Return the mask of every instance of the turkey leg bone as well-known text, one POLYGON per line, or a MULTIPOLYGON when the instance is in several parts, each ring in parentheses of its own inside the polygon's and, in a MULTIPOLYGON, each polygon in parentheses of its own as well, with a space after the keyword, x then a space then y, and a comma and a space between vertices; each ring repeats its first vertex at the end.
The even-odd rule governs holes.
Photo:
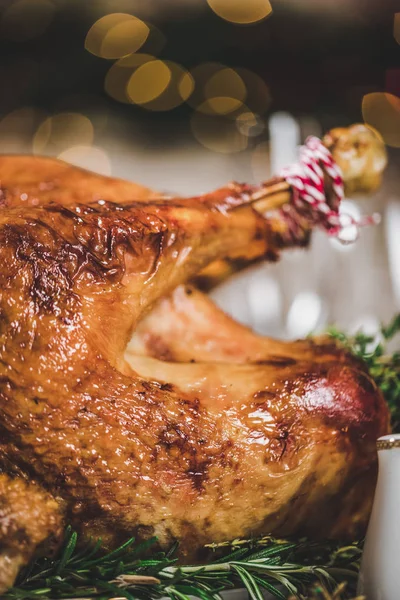
MULTIPOLYGON (((359 124, 346 128, 335 128, 324 136, 323 143, 331 153, 335 162, 340 167, 343 177, 345 195, 367 194, 375 191, 381 183, 382 175, 387 163, 387 155, 384 143, 377 132, 369 127, 359 124)), ((196 284, 203 289, 208 290, 230 276, 236 271, 260 259, 260 246, 254 242, 247 247, 247 257, 237 257, 234 253, 226 259, 220 259, 207 266, 196 278, 196 284)), ((289 184, 282 178, 273 177, 270 181, 265 182, 259 189, 253 188, 251 200, 255 209, 262 214, 267 214, 281 208, 292 201, 292 190, 289 184)), ((296 240, 298 245, 307 245, 311 228, 305 219, 303 222, 303 237, 296 240)), ((269 219, 273 229, 284 234, 284 225, 279 217, 275 218, 270 214, 269 219)))
MULTIPOLYGON (((157 359, 184 362, 192 360, 203 362, 253 362, 274 355, 287 355, 288 348, 286 343, 260 336, 230 318, 214 305, 210 298, 191 288, 178 288, 171 297, 162 299, 149 316, 140 322, 128 347, 128 359, 133 365, 134 355, 146 354, 157 359)), ((362 125, 353 125, 347 129, 338 127, 324 136, 323 142, 333 155, 335 161, 341 168, 346 193, 352 194, 373 192, 379 186, 387 160, 386 150, 379 136, 371 129, 362 125)), ((292 200, 292 190, 286 181, 274 178, 257 189, 253 189, 250 200, 256 210, 268 216, 272 231, 284 231, 284 226, 278 217, 269 215, 292 200)), ((208 289, 230 274, 236 267, 242 267, 259 258, 263 250, 262 241, 253 241, 242 253, 241 260, 235 262, 222 259, 212 262, 195 280, 208 289)), ((303 341, 291 344, 290 352, 303 355, 310 342, 303 341)), ((304 221, 304 234, 307 238, 310 226, 304 221)), ((268 249, 272 256, 273 247, 268 249)), ((303 237, 297 242, 302 243, 303 237)))

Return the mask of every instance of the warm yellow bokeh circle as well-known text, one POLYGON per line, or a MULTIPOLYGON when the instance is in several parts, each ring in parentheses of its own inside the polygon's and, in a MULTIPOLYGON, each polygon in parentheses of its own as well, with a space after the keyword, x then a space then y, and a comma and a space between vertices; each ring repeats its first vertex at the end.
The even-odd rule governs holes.
POLYGON ((269 0, 207 0, 210 7, 217 15, 227 21, 238 24, 249 24, 258 22, 266 18, 272 11, 272 7, 269 0))
POLYGON ((375 128, 382 137, 385 143, 390 146, 396 147, 400 147, 400 98, 392 94, 381 92, 374 92, 364 96, 362 103, 362 112, 365 123, 375 128))

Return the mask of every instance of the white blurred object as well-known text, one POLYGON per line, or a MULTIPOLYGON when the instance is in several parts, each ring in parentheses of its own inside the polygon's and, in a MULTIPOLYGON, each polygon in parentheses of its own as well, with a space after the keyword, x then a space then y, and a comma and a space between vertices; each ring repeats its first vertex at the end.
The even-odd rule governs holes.
POLYGON ((368 528, 362 561, 357 592, 370 600, 396 600, 399 596, 398 576, 400 533, 399 505, 400 485, 400 434, 391 434, 379 438, 377 443, 379 464, 379 472, 372 512, 368 528))
MULTIPOLYGON (((353 250, 356 246, 352 243, 355 242, 358 236, 358 228, 354 223, 350 223, 343 228, 343 229, 340 233, 340 239, 333 237, 329 239, 334 249, 340 252, 347 252, 353 250)), ((347 199, 344 199, 341 203, 339 209, 339 214, 343 216, 347 215, 351 218, 359 221, 361 217, 361 211, 355 202, 347 199)), ((345 220, 343 222, 345 225, 345 220)))
POLYGON ((228 314, 241 323, 248 326, 252 325, 252 316, 247 291, 247 285, 252 276, 248 271, 242 273, 223 283, 211 291, 210 295, 217 305, 218 305, 228 314))
POLYGON ((388 203, 385 218, 386 239, 388 251, 389 265, 394 294, 397 306, 400 306, 400 201, 393 200, 388 203))
POLYGON ((101 148, 92 146, 78 145, 69 148, 60 154, 59 154, 58 158, 81 168, 89 170, 99 174, 107 176, 111 175, 111 166, 109 158, 105 151, 101 148))
POLYGON ((252 326, 260 333, 270 333, 277 334, 276 330, 281 326, 283 301, 281 290, 278 281, 270 275, 266 274, 265 266, 261 269, 255 270, 247 288, 247 301, 249 306, 252 326))
POLYGON ((300 128, 294 117, 288 113, 280 112, 272 115, 269 121, 270 141, 271 150, 270 157, 270 166, 272 174, 278 174, 281 169, 297 161, 298 159, 298 147, 300 143, 300 128))
POLYGON ((322 300, 318 294, 312 291, 304 291, 297 294, 292 303, 288 312, 287 319, 287 332, 290 338, 297 338, 304 337, 313 332, 318 326, 323 315, 323 304, 322 300))
MULTIPOLYGON (((211 295, 218 305, 230 315, 244 324, 250 326, 259 333, 280 337, 284 336, 283 313, 285 306, 285 300, 280 281, 279 272, 273 270, 271 265, 262 264, 238 274, 231 280, 223 283, 214 290, 211 295)), ((273 114, 269 121, 270 141, 270 165, 265 164, 265 178, 261 175, 259 179, 266 178, 268 172, 274 174, 278 173, 283 167, 298 160, 298 147, 300 140, 300 128, 295 118, 289 114, 281 112, 273 114)), ((290 331, 289 335, 295 337, 299 335, 295 326, 293 325, 294 334, 290 331)), ((261 155, 269 157, 263 142, 261 145, 264 151, 261 155)), ((259 175, 261 165, 257 164, 257 175, 259 175)), ((314 317, 311 321, 311 330, 314 322, 314 317)), ((309 328, 306 333, 310 332, 309 328)))
POLYGON ((209 294, 217 304, 227 313, 240 322, 251 327, 261 334, 279 335, 282 328, 283 299, 279 283, 272 275, 268 274, 269 266, 264 264, 246 270, 218 286, 209 294))
POLYGON ((352 323, 349 328, 349 334, 356 334, 357 332, 361 332, 367 335, 372 336, 377 335, 380 330, 380 322, 378 318, 372 314, 362 314, 355 319, 352 323))

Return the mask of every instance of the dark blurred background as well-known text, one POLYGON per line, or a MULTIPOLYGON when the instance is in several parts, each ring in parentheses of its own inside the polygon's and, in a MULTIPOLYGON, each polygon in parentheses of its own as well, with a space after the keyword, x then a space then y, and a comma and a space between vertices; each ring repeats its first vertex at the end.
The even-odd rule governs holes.
POLYGON ((400 153, 400 0, 165 0, 0 0, 0 151, 48 154, 103 173, 140 181, 158 189, 187 194, 201 193, 231 179, 255 181, 267 176, 295 158, 298 144, 309 134, 320 135, 325 129, 363 120, 377 128, 389 146, 390 165, 382 191, 373 200, 347 200, 347 209, 355 214, 379 209, 384 217, 382 226, 365 232, 354 250, 343 249, 317 235, 310 257, 293 253, 279 266, 249 273, 233 287, 216 291, 215 296, 230 312, 262 331, 293 337, 336 320, 345 326, 373 328, 400 305, 400 211, 398 198, 400 153), (258 300, 249 297, 249 280, 257 289, 258 300))
MULTIPOLYGON (((206 0, 86 0, 2 0, 0 4, 1 109, 3 115, 19 106, 33 105, 52 111, 60 107, 77 109, 77 97, 87 94, 108 110, 143 120, 147 114, 132 107, 123 107, 110 99, 104 92, 104 79, 113 62, 99 58, 85 50, 85 38, 91 26, 102 16, 112 13, 128 13, 154 25, 160 30, 161 43, 153 43, 151 33, 139 52, 150 52, 157 47, 159 57, 176 61, 188 69, 207 61, 219 62, 232 67, 246 67, 261 75, 270 90, 272 99, 271 109, 313 114, 327 121, 326 127, 336 122, 334 115, 349 120, 361 118, 360 110, 363 94, 375 91, 400 92, 400 47, 393 34, 396 9, 400 12, 400 2, 386 0, 271 0, 273 12, 260 22, 241 26, 225 20, 212 11, 206 0)), ((182 119, 189 111, 183 106, 158 120, 182 119)))
MULTIPOLYGON (((400 1, 387 0, 209 0, 88 0, 0 0, 0 141, 15 134, 32 138, 48 116, 65 115, 49 125, 59 125, 48 143, 38 141, 35 150, 50 153, 65 149, 65 142, 85 146, 90 135, 72 131, 89 124, 67 113, 88 117, 94 128, 90 145, 116 135, 154 149, 179 144, 188 138, 213 151, 228 153, 240 152, 268 139, 268 128, 263 126, 271 114, 285 110, 295 117, 307 135, 310 118, 323 130, 363 119, 362 100, 367 99, 364 117, 382 129, 394 146, 400 146, 399 105, 393 106, 382 93, 400 96, 400 12, 400 1), (247 139, 235 139, 228 148, 211 140, 220 134, 229 140, 244 134, 247 139), (166 88, 165 60, 177 63, 166 88), (151 87, 148 94, 136 95, 134 87, 151 87), (232 97, 237 101, 226 106, 221 99, 232 97), (130 76, 133 93, 127 94, 126 89, 130 76), (209 103, 210 96, 220 98, 219 102, 209 103)), ((15 151, 20 149, 14 139, 15 151)))

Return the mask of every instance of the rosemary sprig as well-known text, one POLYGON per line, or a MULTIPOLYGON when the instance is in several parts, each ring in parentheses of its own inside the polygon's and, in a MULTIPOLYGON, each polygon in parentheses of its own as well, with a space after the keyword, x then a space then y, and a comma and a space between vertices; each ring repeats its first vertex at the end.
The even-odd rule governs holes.
POLYGON ((188 600, 189 595, 204 600, 216 600, 221 598, 220 592, 237 587, 245 587, 252 600, 263 600, 262 592, 266 591, 279 600, 285 600, 290 594, 295 598, 305 599, 310 586, 317 582, 323 590, 334 591, 338 583, 342 581, 355 582, 357 575, 361 550, 356 544, 340 548, 331 544, 321 544, 276 540, 272 538, 263 538, 225 548, 223 555, 205 565, 176 565, 176 549, 171 553, 152 552, 148 542, 136 544, 132 538, 119 548, 107 554, 102 553, 100 547, 89 544, 78 549, 78 536, 68 527, 62 549, 55 558, 40 558, 22 572, 15 586, 2 598, 9 600, 34 600, 90 598, 105 600, 120 598, 131 600, 152 600, 166 596, 173 600, 188 600))
POLYGON ((400 314, 397 314, 387 326, 382 326, 379 333, 374 336, 367 335, 362 332, 359 332, 353 336, 349 336, 332 327, 328 333, 342 344, 350 351, 365 362, 368 368, 370 374, 382 391, 390 409, 392 422, 392 428, 394 432, 400 432, 400 351, 389 352, 387 347, 389 342, 400 332, 400 314))

